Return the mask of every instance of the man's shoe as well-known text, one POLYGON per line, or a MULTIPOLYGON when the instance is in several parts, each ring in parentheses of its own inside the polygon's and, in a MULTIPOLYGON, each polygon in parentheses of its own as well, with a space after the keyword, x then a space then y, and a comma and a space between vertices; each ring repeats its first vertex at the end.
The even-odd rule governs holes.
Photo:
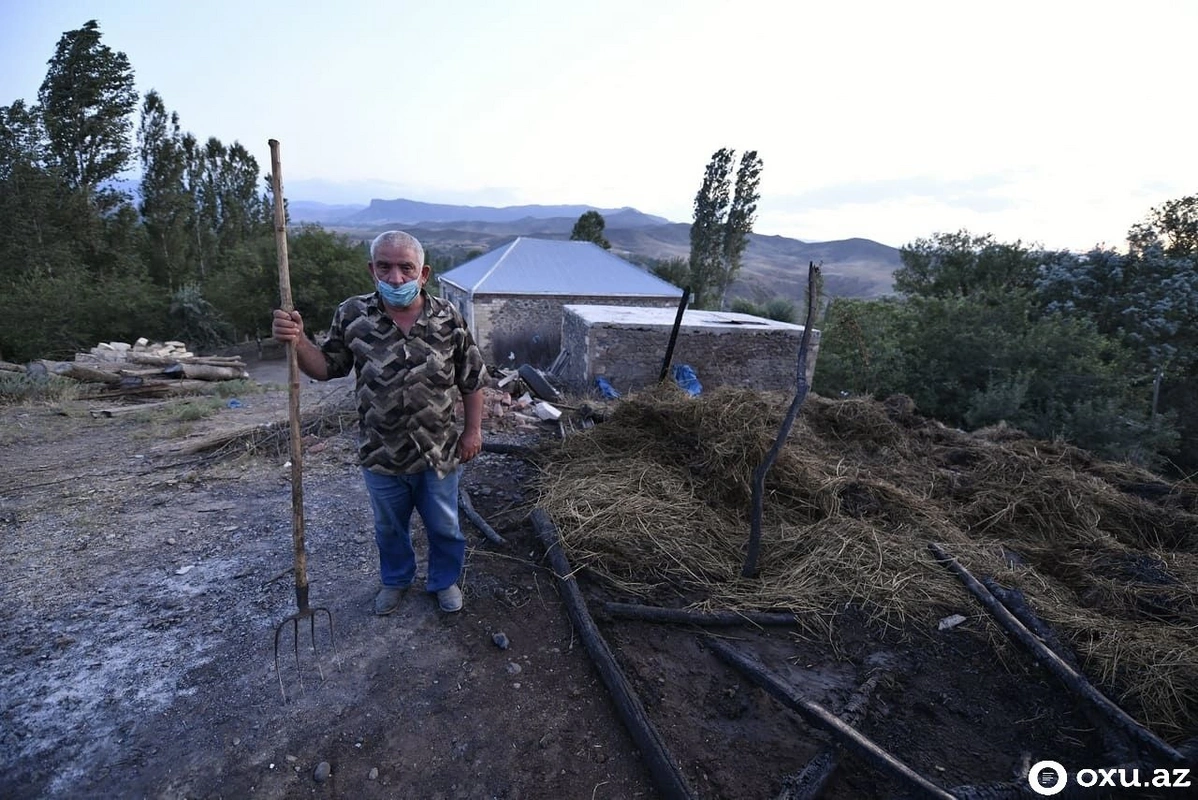
POLYGON ((463 593, 456 584, 436 592, 439 605, 441 610, 448 613, 459 612, 463 606, 463 593))
POLYGON ((406 587, 391 587, 383 586, 376 596, 374 604, 374 611, 376 615, 385 616, 394 612, 398 607, 403 596, 406 591, 406 587))

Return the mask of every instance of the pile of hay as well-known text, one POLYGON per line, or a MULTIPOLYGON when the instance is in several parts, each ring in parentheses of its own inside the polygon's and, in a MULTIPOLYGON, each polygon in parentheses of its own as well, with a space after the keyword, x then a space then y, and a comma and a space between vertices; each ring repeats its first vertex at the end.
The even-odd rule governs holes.
POLYGON ((971 435, 919 418, 907 398, 830 400, 810 395, 767 481, 758 578, 740 577, 750 525, 752 474, 774 442, 790 398, 725 388, 692 398, 669 384, 619 402, 608 421, 548 452, 537 501, 555 520, 572 563, 590 570, 631 595, 660 600, 666 592, 700 609, 789 610, 815 620, 851 602, 879 621, 908 630, 929 630, 947 613, 980 609, 954 576, 933 560, 926 543, 939 542, 975 574, 1023 590, 1032 608, 1069 640, 1091 675, 1139 713, 1143 721, 1172 736, 1193 733, 1198 721, 1198 487, 1171 484, 1135 467, 1102 462, 1068 445, 1035 441, 1002 426, 971 435))

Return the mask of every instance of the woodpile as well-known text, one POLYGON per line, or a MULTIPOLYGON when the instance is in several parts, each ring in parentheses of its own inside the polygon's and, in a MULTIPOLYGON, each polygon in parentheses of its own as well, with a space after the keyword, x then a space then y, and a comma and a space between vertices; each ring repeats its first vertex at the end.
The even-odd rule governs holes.
POLYGON ((88 397, 95 399, 158 397, 192 393, 215 381, 245 380, 250 377, 245 364, 240 357, 197 356, 182 342, 153 343, 142 337, 133 345, 123 342, 100 343, 86 353, 77 353, 73 361, 63 362, 37 360, 25 365, 3 364, 4 371, 22 372, 31 377, 45 378, 52 375, 70 379, 86 385, 88 397))
POLYGON ((137 340, 133 345, 123 342, 101 342, 91 349, 89 353, 76 355, 75 360, 127 361, 131 355, 136 355, 175 359, 192 359, 196 355, 190 351, 185 343, 178 341, 170 341, 163 343, 153 343, 144 337, 137 340))

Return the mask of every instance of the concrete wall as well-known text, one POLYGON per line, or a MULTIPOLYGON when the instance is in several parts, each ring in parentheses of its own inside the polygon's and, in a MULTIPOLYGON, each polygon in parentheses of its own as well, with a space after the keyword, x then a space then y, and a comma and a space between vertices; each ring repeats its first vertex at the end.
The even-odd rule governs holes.
MULTIPOLYGON (((795 385, 798 350, 803 330, 801 326, 784 324, 745 315, 687 311, 677 337, 671 364, 691 364, 704 388, 725 385, 767 390, 791 391, 795 385), (727 324, 704 321, 716 318, 736 320, 727 324)), ((608 319, 590 307, 565 308, 562 326, 562 348, 567 354, 561 377, 574 392, 591 392, 596 376, 602 375, 621 393, 639 390, 658 381, 673 322, 641 321, 608 319)), ((819 349, 820 331, 814 330, 808 355, 807 380, 811 381, 819 349)))

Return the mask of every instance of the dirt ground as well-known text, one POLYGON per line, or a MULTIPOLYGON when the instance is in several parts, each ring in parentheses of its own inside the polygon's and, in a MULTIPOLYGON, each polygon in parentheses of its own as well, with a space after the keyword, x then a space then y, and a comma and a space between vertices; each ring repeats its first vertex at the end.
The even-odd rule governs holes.
MULTIPOLYGON (((181 454, 172 448, 190 434, 285 417, 286 394, 275 362, 261 364, 254 375, 274 388, 194 423, 166 422, 153 415, 92 416, 108 402, 0 407, 0 794, 9 798, 652 798, 660 795, 568 617, 528 517, 533 467, 513 456, 485 453, 466 467, 464 480, 476 508, 510 544, 494 545, 463 520, 469 543, 464 612, 443 615, 432 597, 414 586, 395 615, 381 619, 371 612, 378 575, 368 503, 354 460, 353 431, 307 439, 303 482, 312 603, 329 608, 335 627, 335 654, 322 618, 313 655, 303 634, 297 664, 285 635, 281 670, 275 671, 274 630, 295 607, 291 567, 291 493, 286 456, 267 449, 213 456, 181 454)), ((847 609, 836 621, 838 639, 780 629, 725 628, 717 634, 763 660, 811 698, 837 711, 876 668, 892 676, 877 689, 861 730, 914 769, 944 787, 1016 780, 1028 762, 1050 758, 1075 768, 1104 766, 1097 732, 1045 672, 992 636, 974 609, 965 623, 934 635, 871 628, 847 609)), ((720 662, 691 628, 607 619, 594 609, 611 595, 579 575, 603 633, 696 796, 737 800, 778 796, 784 777, 798 771, 827 745, 824 737, 720 662)), ((900 797, 902 786, 847 756, 825 798, 900 797)), ((304 383, 304 403, 335 402, 347 385, 304 383)), ((492 430, 487 440, 524 441, 538 434, 492 430)))

